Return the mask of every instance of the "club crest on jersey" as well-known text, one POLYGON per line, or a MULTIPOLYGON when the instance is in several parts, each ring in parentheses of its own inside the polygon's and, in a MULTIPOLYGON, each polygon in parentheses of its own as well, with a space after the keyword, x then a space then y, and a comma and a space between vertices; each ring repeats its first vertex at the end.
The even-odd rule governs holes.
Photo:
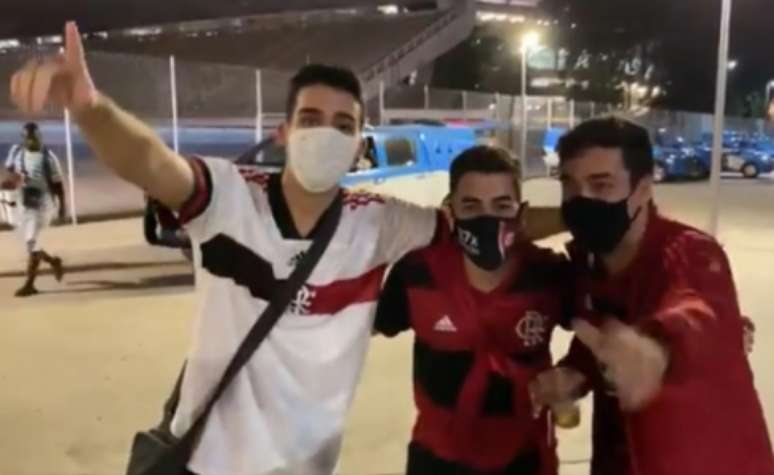
POLYGON ((289 305, 289 309, 292 314, 301 316, 302 315, 308 315, 310 312, 313 300, 316 296, 316 291, 312 290, 309 286, 303 285, 299 290, 294 298, 289 305))
POLYGON ((458 239, 459 243, 470 253, 474 255, 479 255, 480 253, 478 238, 472 233, 464 229, 459 228, 457 229, 458 239))
POLYGON ((533 347, 544 343, 546 337, 547 323, 548 318, 536 311, 527 311, 517 324, 515 328, 516 335, 522 340, 525 347, 533 347))

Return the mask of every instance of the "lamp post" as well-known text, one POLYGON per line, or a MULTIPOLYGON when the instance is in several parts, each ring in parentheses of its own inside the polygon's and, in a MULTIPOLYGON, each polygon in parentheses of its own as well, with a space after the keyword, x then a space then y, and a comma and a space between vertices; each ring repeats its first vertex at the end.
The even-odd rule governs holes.
POLYGON ((732 0, 723 0, 720 27, 720 37, 718 51, 718 66, 716 86, 716 96, 714 116, 712 162, 710 180, 712 199, 709 221, 709 231, 713 236, 717 236, 719 220, 719 209, 722 139, 725 120, 725 112, 728 74, 730 69, 734 69, 738 64, 729 63, 729 48, 730 26, 732 7, 732 0))
POLYGON ((522 99, 521 130, 520 158, 522 174, 526 174, 527 158, 527 145, 528 119, 527 72, 529 55, 531 51, 539 47, 540 38, 537 32, 527 32, 521 39, 521 95, 522 99))

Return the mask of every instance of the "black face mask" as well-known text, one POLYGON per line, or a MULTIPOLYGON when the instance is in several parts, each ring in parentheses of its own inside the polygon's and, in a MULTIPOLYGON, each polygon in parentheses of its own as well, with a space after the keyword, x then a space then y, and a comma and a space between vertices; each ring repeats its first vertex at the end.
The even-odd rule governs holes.
POLYGON ((562 203, 562 218, 576 241, 587 250, 596 254, 607 254, 613 251, 623 238, 642 208, 638 209, 634 216, 630 218, 628 212, 628 197, 620 201, 612 203, 601 200, 580 197, 576 197, 562 203))
POLYGON ((489 271, 493 271, 499 268, 505 261, 516 240, 517 233, 516 226, 519 217, 507 219, 486 215, 469 219, 455 219, 455 234, 458 242, 465 253, 477 267, 489 271))

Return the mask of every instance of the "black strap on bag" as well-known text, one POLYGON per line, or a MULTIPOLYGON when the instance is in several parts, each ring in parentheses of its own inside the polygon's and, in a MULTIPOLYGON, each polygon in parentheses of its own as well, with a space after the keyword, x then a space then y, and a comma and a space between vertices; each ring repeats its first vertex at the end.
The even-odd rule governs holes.
POLYGON ((163 419, 159 427, 136 435, 132 448, 127 475, 175 475, 186 473, 186 465, 190 459, 197 441, 215 404, 238 373, 246 364, 269 333, 308 278, 324 253, 338 226, 342 211, 342 194, 339 193, 332 204, 324 214, 317 235, 309 249, 299 261, 296 267, 250 330, 232 358, 218 384, 213 391, 203 409, 187 432, 179 439, 173 437, 169 429, 180 398, 181 388, 185 366, 181 372, 171 396, 165 405, 163 419))

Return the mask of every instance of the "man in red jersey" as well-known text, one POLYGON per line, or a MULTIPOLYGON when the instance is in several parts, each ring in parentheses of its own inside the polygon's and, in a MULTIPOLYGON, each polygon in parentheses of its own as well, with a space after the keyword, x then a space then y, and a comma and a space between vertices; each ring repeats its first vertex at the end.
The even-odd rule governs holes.
POLYGON ((565 258, 534 246, 525 235, 522 218, 528 204, 521 202, 519 168, 505 150, 480 145, 464 152, 453 162, 450 173, 451 196, 447 203, 451 211, 455 239, 437 243, 409 254, 396 264, 387 281, 378 305, 375 328, 388 337, 413 328, 414 334, 414 392, 418 415, 408 453, 407 475, 556 475, 557 463, 553 430, 547 413, 533 419, 527 384, 540 372, 551 367, 550 340, 553 328, 567 316, 573 300, 568 285, 569 265, 565 258))
POLYGON ((653 153, 647 130, 618 118, 602 118, 583 123, 560 140, 559 147, 564 219, 574 238, 569 250, 576 265, 579 317, 574 324, 576 336, 560 368, 542 374, 532 388, 538 402, 552 405, 583 394, 588 388, 594 391, 592 475, 773 475, 774 461, 764 417, 744 350, 744 325, 728 260, 720 245, 711 236, 662 216, 653 203, 652 191, 653 153))

